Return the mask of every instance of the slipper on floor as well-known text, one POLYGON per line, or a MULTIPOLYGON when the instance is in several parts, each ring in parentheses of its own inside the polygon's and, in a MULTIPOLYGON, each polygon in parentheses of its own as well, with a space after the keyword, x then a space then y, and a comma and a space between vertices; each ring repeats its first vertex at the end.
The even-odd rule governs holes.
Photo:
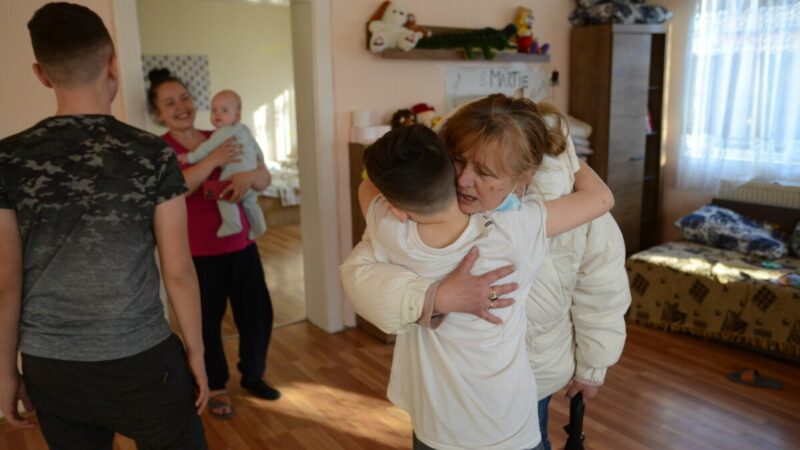
POLYGON ((227 420, 233 418, 235 415, 235 411, 232 404, 217 397, 210 397, 208 402, 208 406, 209 412, 214 418, 222 420, 227 420), (227 413, 218 413, 213 410, 221 408, 228 408, 231 410, 227 413))
POLYGON ((734 372, 728 374, 728 377, 731 381, 742 384, 779 390, 783 387, 782 382, 778 380, 761 376, 757 369, 745 369, 734 372))

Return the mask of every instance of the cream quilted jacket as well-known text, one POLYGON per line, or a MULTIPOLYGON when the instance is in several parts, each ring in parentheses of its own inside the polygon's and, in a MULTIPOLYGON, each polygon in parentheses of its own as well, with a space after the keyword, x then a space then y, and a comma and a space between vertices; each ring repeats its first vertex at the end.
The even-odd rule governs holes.
MULTIPOLYGON (((617 362, 622 351, 626 336, 624 316, 631 302, 631 298, 625 266, 625 249, 621 231, 611 215, 607 213, 591 222, 550 239, 549 258, 542 267, 526 301, 528 324, 526 335, 529 359, 536 376, 540 399, 552 394, 564 386, 573 377, 591 384, 600 384, 604 381, 606 369, 617 362)), ((546 157, 527 193, 547 201, 571 192, 575 173, 579 166, 572 143, 569 139, 567 149, 559 158, 546 157)))

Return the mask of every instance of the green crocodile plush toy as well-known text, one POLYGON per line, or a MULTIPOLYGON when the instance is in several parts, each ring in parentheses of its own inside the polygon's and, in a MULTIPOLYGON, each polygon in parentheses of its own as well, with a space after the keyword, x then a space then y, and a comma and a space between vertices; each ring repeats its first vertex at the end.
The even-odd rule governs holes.
POLYGON ((467 58, 471 60, 474 58, 473 48, 481 48, 485 59, 490 60, 494 59, 496 55, 493 50, 503 50, 515 47, 510 42, 511 38, 516 35, 517 28, 514 24, 510 24, 503 29, 499 30, 492 28, 487 28, 460 33, 445 34, 441 34, 423 38, 419 40, 415 48, 430 49, 444 49, 463 48, 467 58))

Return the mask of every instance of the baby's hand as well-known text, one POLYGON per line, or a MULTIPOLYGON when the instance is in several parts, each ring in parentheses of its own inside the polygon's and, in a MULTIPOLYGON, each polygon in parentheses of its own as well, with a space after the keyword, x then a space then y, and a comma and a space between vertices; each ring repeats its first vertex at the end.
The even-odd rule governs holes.
POLYGON ((177 159, 180 164, 184 164, 188 163, 188 155, 187 153, 177 154, 177 159))

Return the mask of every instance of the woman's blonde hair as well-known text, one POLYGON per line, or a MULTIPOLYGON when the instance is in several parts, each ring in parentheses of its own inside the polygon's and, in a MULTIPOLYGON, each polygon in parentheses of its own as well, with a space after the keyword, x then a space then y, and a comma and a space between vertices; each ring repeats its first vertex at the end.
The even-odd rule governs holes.
POLYGON ((452 156, 463 155, 467 158, 482 160, 494 159, 503 175, 510 175, 514 178, 519 178, 528 172, 532 175, 540 165, 545 155, 557 156, 566 149, 566 119, 555 107, 546 103, 537 103, 525 98, 514 98, 501 94, 492 94, 487 97, 464 106, 446 121, 440 134, 452 156))

